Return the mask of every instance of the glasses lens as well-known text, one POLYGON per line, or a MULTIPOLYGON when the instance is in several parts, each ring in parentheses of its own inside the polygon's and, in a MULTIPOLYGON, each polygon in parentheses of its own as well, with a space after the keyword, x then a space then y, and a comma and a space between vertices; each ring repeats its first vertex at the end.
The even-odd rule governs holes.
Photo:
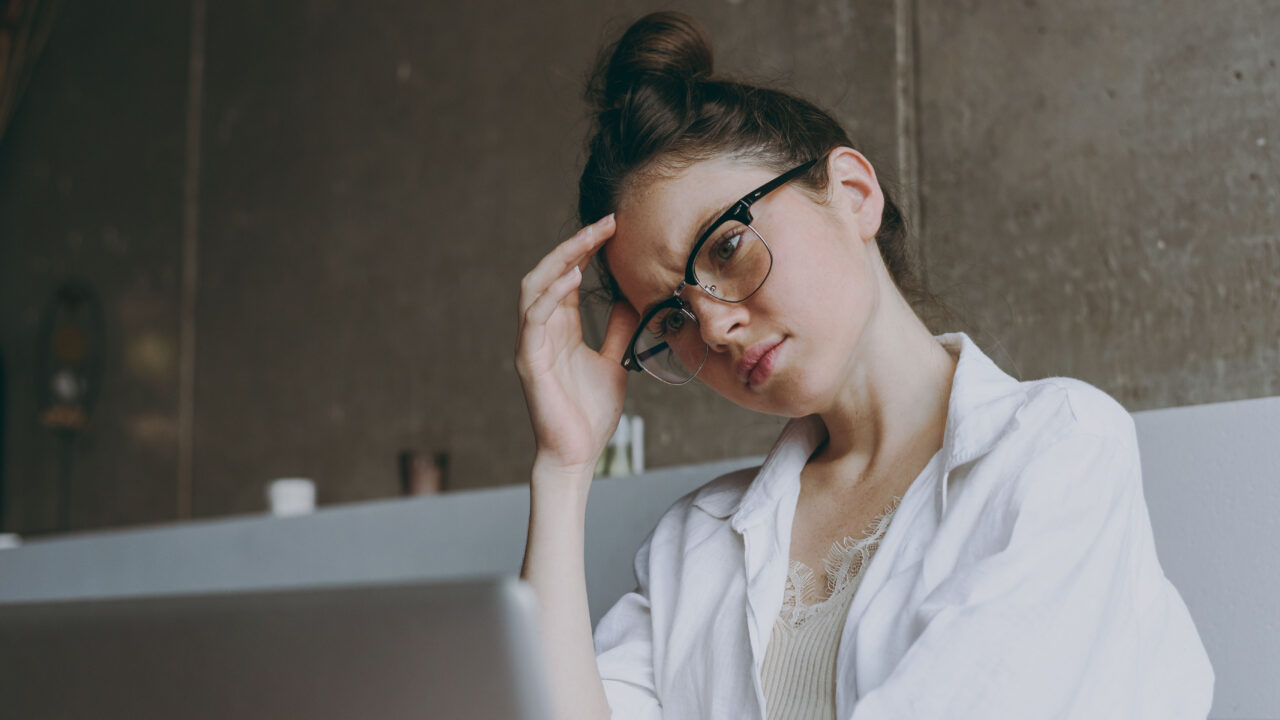
POLYGON ((692 315, 680 309, 667 307, 661 310, 652 317, 637 337, 634 350, 641 367, 665 382, 680 384, 687 382, 695 376, 705 360, 709 350, 692 315))
POLYGON ((772 259, 768 246, 750 225, 731 220, 717 226, 699 250, 694 266, 694 272, 699 282, 710 294, 719 299, 731 302, 738 302, 750 296, 762 285, 770 270, 772 259))

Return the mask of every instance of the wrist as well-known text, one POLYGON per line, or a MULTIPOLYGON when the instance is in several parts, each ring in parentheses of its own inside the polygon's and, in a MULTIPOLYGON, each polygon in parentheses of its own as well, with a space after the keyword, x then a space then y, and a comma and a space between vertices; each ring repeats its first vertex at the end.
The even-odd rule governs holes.
POLYGON ((532 475, 535 483, 559 487, 570 486, 577 487, 590 484, 594 477, 596 462, 584 464, 566 464, 557 460, 543 457, 535 457, 532 469, 532 475))
POLYGON ((547 509, 566 505, 578 510, 585 511, 586 501, 594 475, 594 468, 586 469, 553 465, 539 465, 535 463, 531 478, 531 498, 534 506, 541 506, 547 509))

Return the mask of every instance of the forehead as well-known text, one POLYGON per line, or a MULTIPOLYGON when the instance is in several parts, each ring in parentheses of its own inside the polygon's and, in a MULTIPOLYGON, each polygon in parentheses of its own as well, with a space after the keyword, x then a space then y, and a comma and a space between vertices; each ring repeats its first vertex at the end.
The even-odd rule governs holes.
POLYGON ((613 276, 629 302, 638 310, 669 295, 683 278, 684 267, 703 222, 718 216, 738 200, 776 175, 775 171, 738 159, 716 158, 697 163, 677 172, 641 178, 625 189, 618 201, 615 233, 602 250, 613 276))

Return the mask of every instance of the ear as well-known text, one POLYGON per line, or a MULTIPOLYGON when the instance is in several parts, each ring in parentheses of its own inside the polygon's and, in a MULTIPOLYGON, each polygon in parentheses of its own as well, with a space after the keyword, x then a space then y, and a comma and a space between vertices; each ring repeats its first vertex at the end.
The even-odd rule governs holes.
POLYGON ((865 241, 873 239, 880 227, 884 203, 884 196, 870 162, 859 152, 851 148, 842 146, 831 151, 827 157, 829 185, 832 206, 840 213, 848 213, 858 229, 860 237, 865 241))

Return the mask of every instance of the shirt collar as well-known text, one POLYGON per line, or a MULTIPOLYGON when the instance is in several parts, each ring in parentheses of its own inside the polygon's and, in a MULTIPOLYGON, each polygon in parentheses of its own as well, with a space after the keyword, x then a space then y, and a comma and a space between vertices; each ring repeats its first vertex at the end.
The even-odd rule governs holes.
MULTIPOLYGON (((1017 427, 1016 412, 1025 399, 1025 391, 1018 381, 1004 372, 980 350, 964 332, 936 335, 935 339, 958 359, 950 393, 942 452, 944 460, 943 478, 954 468, 977 459, 990 450, 998 439, 1017 427)), ((815 414, 789 421, 745 492, 736 484, 714 486, 699 494, 693 502, 696 506, 721 519, 733 516, 732 526, 740 531, 761 519, 761 512, 771 507, 786 490, 798 484, 800 471, 814 451, 827 437, 826 424, 815 414)), ((945 480, 942 501, 945 509, 945 480)))

